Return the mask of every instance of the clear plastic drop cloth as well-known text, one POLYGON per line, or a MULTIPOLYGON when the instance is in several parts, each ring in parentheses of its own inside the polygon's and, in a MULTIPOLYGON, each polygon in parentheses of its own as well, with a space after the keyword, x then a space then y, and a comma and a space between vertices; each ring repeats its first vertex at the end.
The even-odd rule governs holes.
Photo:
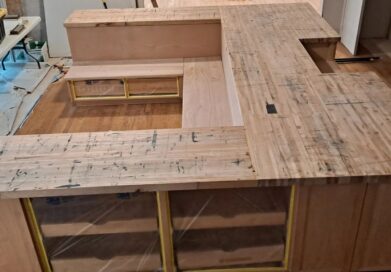
POLYGON ((283 267, 287 237, 288 219, 290 200, 290 188, 271 188, 220 189, 170 192, 170 202, 172 221, 174 231, 173 238, 176 262, 180 270, 272 267, 283 267))
POLYGON ((51 265, 54 272, 101 272, 105 271, 116 272, 161 271, 162 267, 158 226, 156 198, 154 193, 127 193, 121 194, 86 196, 39 198, 32 199, 32 203, 43 238, 44 245, 51 265))

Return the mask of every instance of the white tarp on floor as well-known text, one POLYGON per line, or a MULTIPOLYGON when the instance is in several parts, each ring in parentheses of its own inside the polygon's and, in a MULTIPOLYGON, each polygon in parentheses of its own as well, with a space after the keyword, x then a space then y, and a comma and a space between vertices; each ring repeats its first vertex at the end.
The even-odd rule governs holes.
POLYGON ((22 104, 25 101, 32 105, 26 105, 31 109, 39 98, 38 96, 36 100, 26 100, 24 98, 33 94, 35 89, 47 74, 51 67, 48 65, 42 64, 42 69, 38 69, 35 63, 20 63, 6 62, 6 71, 0 70, 0 135, 9 135, 15 125, 15 119, 22 104))

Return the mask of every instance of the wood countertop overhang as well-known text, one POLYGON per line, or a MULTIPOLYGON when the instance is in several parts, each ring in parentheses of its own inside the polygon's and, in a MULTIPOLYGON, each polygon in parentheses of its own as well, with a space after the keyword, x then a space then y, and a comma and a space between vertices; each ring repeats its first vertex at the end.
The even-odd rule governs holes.
POLYGON ((0 198, 9 198, 85 194, 111 193, 140 190, 145 191, 255 186, 287 186, 293 184, 317 184, 391 181, 391 90, 375 73, 322 74, 304 47, 302 43, 336 42, 340 37, 313 9, 309 4, 277 4, 269 5, 157 9, 76 11, 65 22, 66 27, 145 25, 215 23, 221 21, 224 51, 231 69, 243 119, 243 126, 218 128, 184 129, 18 136, 0 137, 0 198), (268 114, 266 104, 274 104, 277 110, 276 114, 268 114))

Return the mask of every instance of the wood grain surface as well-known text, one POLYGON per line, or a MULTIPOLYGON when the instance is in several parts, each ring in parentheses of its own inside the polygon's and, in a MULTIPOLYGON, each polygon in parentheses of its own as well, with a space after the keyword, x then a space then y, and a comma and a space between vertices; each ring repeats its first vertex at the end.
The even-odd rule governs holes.
MULTIPOLYGON (((135 160, 112 156, 103 160, 110 160, 109 167, 111 175, 102 175, 102 160, 97 156, 88 159, 96 171, 92 171, 87 178, 81 175, 75 178, 85 194, 94 191, 86 188, 107 187, 114 191, 124 187, 157 189, 173 189, 180 183, 187 188, 199 188, 206 185, 199 181, 224 184, 230 180, 237 187, 248 183, 233 182, 238 179, 245 180, 261 186, 271 185, 338 183, 352 182, 353 177, 363 177, 362 181, 383 180, 391 174, 391 111, 391 90, 375 73, 352 73, 322 74, 302 43, 322 43, 329 46, 339 40, 338 34, 323 20, 309 4, 277 4, 212 7, 192 7, 164 9, 148 9, 141 11, 124 10, 125 16, 114 16, 117 10, 76 12, 66 22, 68 28, 88 31, 94 27, 102 29, 111 28, 117 25, 146 26, 178 24, 221 24, 224 68, 225 75, 229 75, 227 88, 231 96, 234 91, 238 97, 244 127, 234 128, 190 130, 156 130, 161 145, 155 156, 154 164, 158 171, 136 167, 135 160), (169 170, 165 153, 181 134, 189 138, 192 132, 214 136, 205 138, 204 146, 189 143, 196 148, 185 148, 178 153, 177 146, 171 155, 188 157, 185 175, 169 170), (136 176, 136 182, 130 181, 124 172, 113 169, 113 162, 120 162, 135 168, 129 176, 136 176), (208 150, 210 156, 200 172, 190 165, 208 150), (225 143, 237 138, 240 143, 231 147, 225 143), (239 158, 239 165, 231 164, 239 158), (217 136, 217 142, 208 143, 217 136)), ((64 159, 67 152, 62 151, 47 157, 56 162, 59 171, 47 172, 17 176, 19 167, 24 166, 46 168, 48 162, 31 156, 31 152, 42 149, 39 141, 52 138, 43 135, 23 138, 26 143, 25 149, 6 149, 19 144, 22 138, 1 138, 0 145, 4 151, 0 161, 1 192, 9 195, 52 194, 58 190, 57 186, 65 186, 67 180, 76 181, 70 171, 73 163, 64 159), (14 159, 23 156, 23 161, 14 159)), ((113 153, 121 153, 124 146, 128 148, 129 142, 116 137, 116 133, 97 134, 73 135, 80 138, 79 147, 83 149, 88 145, 89 137, 108 137, 113 153)), ((140 138, 140 154, 146 150, 150 144, 144 140, 154 135, 153 131, 140 133, 136 132, 117 133, 132 140, 140 138)), ((57 135, 55 140, 60 148, 64 146, 71 135, 57 135)), ((80 160, 90 155, 84 151, 72 156, 72 160, 80 160)), ((98 45, 102 51, 108 45, 103 43, 98 45)), ((149 156, 142 156, 136 160, 149 160, 149 156)), ((104 128, 96 124, 99 131, 104 128)), ((66 189, 60 193, 70 193, 66 189)), ((42 124, 47 125, 43 117, 42 124)))
POLYGON ((322 9, 323 0, 157 0, 153 1, 149 0, 145 0, 145 7, 150 8, 154 7, 153 2, 155 2, 159 8, 174 7, 179 7, 202 6, 210 6, 243 5, 266 4, 273 4, 296 3, 303 3, 307 2, 311 4, 321 15, 322 9))
POLYGON ((154 190, 161 185, 167 184, 179 189, 191 184, 192 188, 197 188, 197 183, 212 181, 225 181, 254 180, 254 176, 243 127, 233 128, 201 129, 181 129, 91 133, 36 135, 8 137, 0 137, 0 169, 1 174, 0 197, 13 196, 13 197, 80 194, 91 194, 99 192, 109 193, 111 187, 117 189, 121 186, 124 192, 150 189, 154 190))
POLYGON ((375 74, 368 73, 358 74, 322 74, 309 56, 300 42, 329 41, 338 40, 337 35, 315 12, 308 4, 285 5, 235 6, 221 8, 223 29, 230 56, 249 145, 251 157, 259 180, 299 179, 305 177, 335 177, 389 175, 391 171, 390 148, 390 125, 391 91, 375 74), (271 104, 275 106, 277 113, 269 114, 266 107, 271 104))

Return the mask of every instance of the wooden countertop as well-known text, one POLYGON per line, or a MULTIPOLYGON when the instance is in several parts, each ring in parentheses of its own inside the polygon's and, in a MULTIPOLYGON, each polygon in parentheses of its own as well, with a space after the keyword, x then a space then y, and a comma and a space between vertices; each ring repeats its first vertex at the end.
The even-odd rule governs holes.
POLYGON ((120 9, 98 10, 76 10, 68 17, 64 23, 65 27, 80 27, 103 26, 114 26, 137 25, 146 25, 179 24, 189 24, 206 23, 208 22, 213 23, 220 22, 220 9, 217 7, 199 7, 195 8, 191 7, 186 7, 182 8, 142 9, 120 9))
MULTIPOLYGON (((287 185, 301 183, 317 184, 390 180, 391 168, 391 91, 377 75, 370 73, 322 74, 305 49, 302 42, 336 42, 339 38, 337 34, 316 12, 309 4, 279 4, 268 5, 129 10, 89 11, 77 11, 64 23, 68 27, 79 27, 173 23, 221 22, 223 35, 223 49, 226 53, 231 67, 243 118, 244 128, 204 129, 200 131, 178 130, 157 130, 162 150, 167 150, 179 141, 165 140, 170 134, 170 139, 178 138, 184 133, 200 133, 205 136, 202 143, 192 142, 179 147, 188 156, 181 171, 168 170, 167 156, 173 160, 168 163, 174 163, 175 150, 164 154, 160 162, 156 162, 160 152, 146 157, 140 156, 151 142, 145 141, 137 158, 126 161, 118 154, 123 152, 124 137, 130 140, 138 137, 138 131, 120 132, 103 140, 105 158, 83 151, 91 137, 102 137, 99 133, 71 136, 78 137, 80 146, 68 158, 68 149, 63 150, 71 135, 58 136, 51 149, 43 149, 39 146, 53 139, 51 135, 0 137, 0 197, 15 197, 43 195, 112 192, 124 190, 169 190, 185 188, 200 188, 200 182, 212 182, 218 188, 231 181, 230 186, 248 186, 287 185), (137 160, 154 160, 153 170, 137 167, 136 175, 124 175, 123 170, 114 168, 115 164, 136 167, 137 160), (232 137, 241 138, 240 143, 232 148, 224 145, 232 137), (106 158, 109 162, 110 174, 101 176, 106 158), (277 113, 269 114, 266 109, 269 104, 275 105, 277 113), (202 169, 195 170, 195 165, 205 156, 202 169), (95 170, 87 170, 90 163, 95 170), (208 131, 212 132, 211 139, 207 137, 208 131), (68 160, 61 163, 62 155, 68 160), (86 167, 79 168, 79 162, 86 167), (77 178, 73 176, 77 168, 77 178)), ((141 132, 153 138, 151 132, 141 132)))

